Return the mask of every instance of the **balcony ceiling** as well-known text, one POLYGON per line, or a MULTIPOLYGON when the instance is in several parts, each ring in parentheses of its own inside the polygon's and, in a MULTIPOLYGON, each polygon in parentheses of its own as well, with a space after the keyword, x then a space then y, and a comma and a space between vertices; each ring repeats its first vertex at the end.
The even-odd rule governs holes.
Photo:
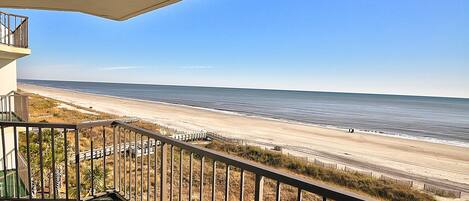
POLYGON ((65 11, 71 11, 80 12, 105 18, 122 21, 147 12, 178 2, 179 0, 0 0, 0 7, 30 9, 52 10, 65 11))

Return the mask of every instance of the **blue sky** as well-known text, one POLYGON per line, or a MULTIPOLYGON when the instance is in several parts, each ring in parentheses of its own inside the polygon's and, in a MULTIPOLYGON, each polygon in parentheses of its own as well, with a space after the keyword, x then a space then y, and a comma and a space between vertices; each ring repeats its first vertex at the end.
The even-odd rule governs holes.
POLYGON ((33 54, 18 61, 19 78, 165 84, 287 89, 421 95, 469 97, 469 0, 395 0, 391 1, 349 0, 294 0, 290 1, 244 0, 184 0, 179 3, 123 22, 118 22, 78 13, 24 10, 7 10, 30 16, 30 46, 33 54))

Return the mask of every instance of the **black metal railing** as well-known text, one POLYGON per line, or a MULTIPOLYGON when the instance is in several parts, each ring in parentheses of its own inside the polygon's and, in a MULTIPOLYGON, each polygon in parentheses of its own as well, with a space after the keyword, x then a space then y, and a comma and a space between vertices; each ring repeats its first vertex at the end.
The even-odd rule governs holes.
POLYGON ((16 47, 27 48, 28 46, 28 17, 19 15, 11 14, 0 11, 0 43, 16 47))
POLYGON ((23 121, 27 122, 29 119, 28 95, 21 93, 13 91, 5 95, 0 95, 0 121, 23 121))
POLYGON ((224 200, 301 200, 368 200, 368 198, 324 184, 316 182, 226 154, 211 150, 137 127, 131 124, 113 120, 109 121, 89 122, 76 125, 72 124, 29 123, 23 122, 0 122, 2 149, 3 156, 13 150, 15 160, 10 162, 3 160, 1 165, 3 173, 14 172, 13 184, 4 177, 3 199, 13 198, 18 199, 50 199, 54 200, 65 199, 87 200, 106 195, 113 195, 126 200, 224 200), (81 160, 80 154, 89 150, 92 156, 86 160, 81 160), (26 171, 19 164, 19 158, 24 158, 26 171), (20 174, 21 170, 27 173, 26 182, 20 174), (7 147, 10 140, 13 147, 7 147), (26 193, 20 194, 23 187, 26 193))

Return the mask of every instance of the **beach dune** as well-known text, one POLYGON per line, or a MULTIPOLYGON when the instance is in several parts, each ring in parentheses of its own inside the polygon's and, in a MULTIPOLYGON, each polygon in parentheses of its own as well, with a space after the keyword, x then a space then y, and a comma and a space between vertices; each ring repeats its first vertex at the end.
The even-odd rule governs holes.
POLYGON ((135 100, 70 91, 66 90, 25 84, 20 84, 19 89, 85 107, 91 107, 95 110, 117 115, 137 117, 169 127, 187 131, 205 130, 243 139, 248 143, 264 145, 278 145, 283 146, 285 151, 312 159, 316 158, 348 166, 402 178, 409 179, 422 183, 428 183, 469 192, 469 148, 378 135, 358 132, 351 134, 339 129, 332 129, 306 124, 241 115, 233 113, 216 111, 207 109, 155 102, 135 100))

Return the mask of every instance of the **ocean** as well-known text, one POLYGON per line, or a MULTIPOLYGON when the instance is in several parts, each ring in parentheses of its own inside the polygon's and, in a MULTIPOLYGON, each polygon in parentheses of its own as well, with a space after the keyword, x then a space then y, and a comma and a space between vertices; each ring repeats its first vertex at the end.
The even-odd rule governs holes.
POLYGON ((227 88, 159 85, 107 83, 58 81, 28 80, 19 80, 20 83, 24 83, 104 95, 171 103, 233 112, 245 115, 251 115, 337 128, 346 129, 350 128, 379 135, 386 135, 449 144, 459 146, 469 147, 469 99, 456 98, 412 96, 368 94, 300 91, 227 88))

